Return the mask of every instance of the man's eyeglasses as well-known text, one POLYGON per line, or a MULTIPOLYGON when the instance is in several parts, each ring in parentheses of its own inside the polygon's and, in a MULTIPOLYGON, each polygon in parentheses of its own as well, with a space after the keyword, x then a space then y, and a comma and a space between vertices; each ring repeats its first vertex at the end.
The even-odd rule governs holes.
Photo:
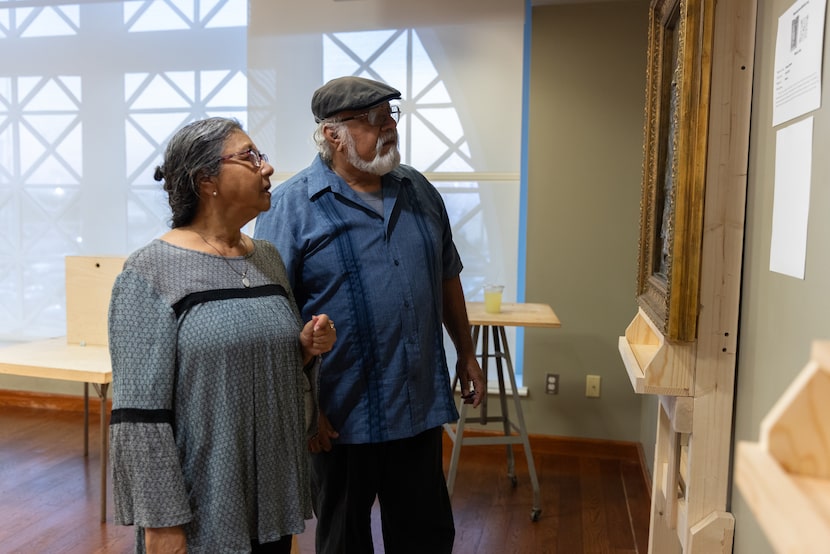
POLYGON ((398 106, 381 105, 366 112, 352 116, 339 119, 338 122, 343 122, 352 120, 365 118, 370 125, 380 127, 386 123, 388 117, 392 117, 396 124, 398 123, 400 116, 400 107, 398 106))
POLYGON ((249 147, 247 150, 227 155, 220 157, 219 161, 224 161, 244 155, 256 168, 260 168, 262 166, 262 162, 268 162, 268 156, 265 154, 249 147))

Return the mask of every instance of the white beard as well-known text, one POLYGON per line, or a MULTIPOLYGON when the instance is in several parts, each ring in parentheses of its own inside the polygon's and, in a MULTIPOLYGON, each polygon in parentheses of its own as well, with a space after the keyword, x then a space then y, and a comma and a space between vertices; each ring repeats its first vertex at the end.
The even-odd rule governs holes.
POLYGON ((397 132, 395 130, 378 137, 374 159, 368 161, 361 159, 356 151, 353 139, 350 133, 345 133, 344 138, 344 143, 346 147, 346 153, 347 161, 357 169, 370 174, 381 176, 388 173, 400 165, 400 153, 397 147, 397 132), (384 143, 390 138, 390 133, 394 133, 396 144, 385 154, 381 154, 384 143))

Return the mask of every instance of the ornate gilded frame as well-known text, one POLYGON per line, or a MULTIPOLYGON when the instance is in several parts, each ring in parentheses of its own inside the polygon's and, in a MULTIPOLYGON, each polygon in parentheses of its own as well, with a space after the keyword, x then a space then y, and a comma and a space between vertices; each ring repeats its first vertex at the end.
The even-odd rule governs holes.
POLYGON ((643 174, 637 291, 638 304, 668 340, 695 341, 698 311, 710 89, 715 0, 652 0, 649 13, 648 53, 643 174))

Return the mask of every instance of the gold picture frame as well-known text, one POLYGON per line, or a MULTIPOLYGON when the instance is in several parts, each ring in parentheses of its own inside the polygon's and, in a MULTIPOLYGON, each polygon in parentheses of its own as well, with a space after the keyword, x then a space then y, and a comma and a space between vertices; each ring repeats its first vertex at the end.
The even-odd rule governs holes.
POLYGON ((644 154, 637 284, 637 303, 668 340, 695 341, 698 311, 710 89, 715 0, 651 0, 649 16, 644 154))

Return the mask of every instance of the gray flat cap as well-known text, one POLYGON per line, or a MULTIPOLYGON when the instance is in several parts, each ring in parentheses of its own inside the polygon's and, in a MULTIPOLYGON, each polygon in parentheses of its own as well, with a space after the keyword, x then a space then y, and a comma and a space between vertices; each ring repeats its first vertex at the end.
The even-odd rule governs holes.
POLYGON ((384 83, 364 78, 352 76, 347 76, 331 80, 315 91, 312 97, 311 109, 317 123, 342 111, 364 109, 389 100, 401 98, 400 91, 384 83))

